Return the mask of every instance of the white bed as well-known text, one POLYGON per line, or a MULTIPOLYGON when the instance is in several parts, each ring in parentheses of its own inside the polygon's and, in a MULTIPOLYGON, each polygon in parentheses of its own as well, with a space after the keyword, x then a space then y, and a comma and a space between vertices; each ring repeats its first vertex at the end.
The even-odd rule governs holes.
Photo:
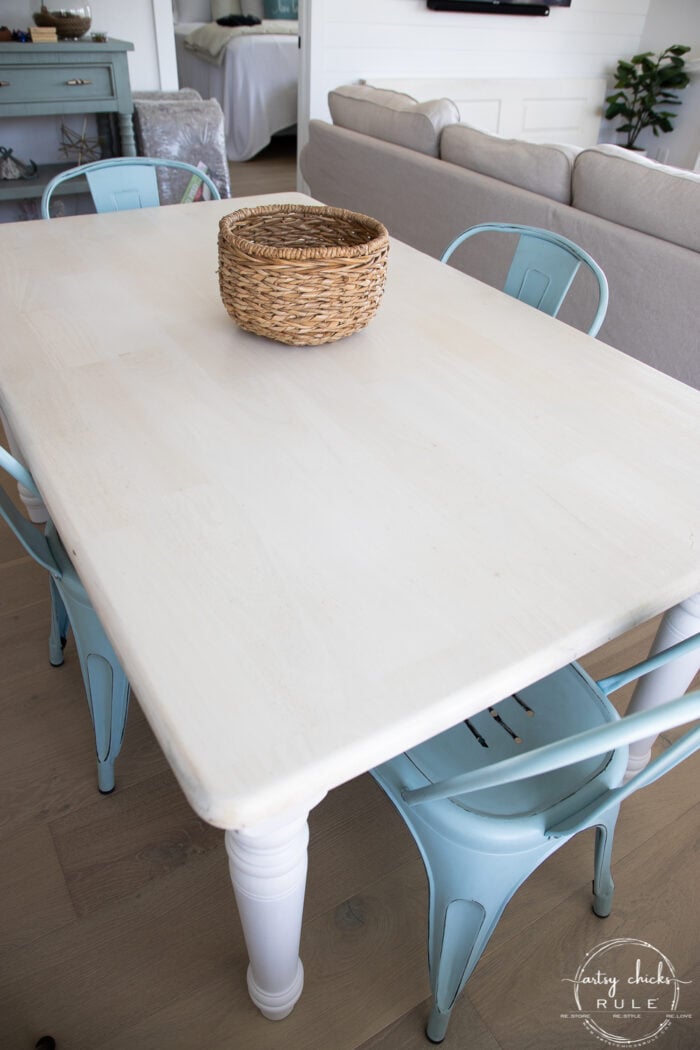
POLYGON ((223 62, 219 65, 206 61, 183 45, 185 38, 202 23, 180 22, 174 25, 178 71, 180 87, 193 87, 205 98, 217 98, 224 112, 227 156, 230 161, 247 161, 270 143, 272 136, 293 127, 297 120, 297 93, 299 66, 298 40, 296 35, 246 35, 230 40, 226 47, 223 62))

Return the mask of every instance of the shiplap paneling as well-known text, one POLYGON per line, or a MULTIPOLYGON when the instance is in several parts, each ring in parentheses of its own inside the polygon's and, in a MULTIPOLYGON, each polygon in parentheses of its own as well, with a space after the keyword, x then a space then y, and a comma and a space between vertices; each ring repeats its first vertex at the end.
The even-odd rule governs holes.
POLYGON ((599 77, 609 75, 620 56, 633 53, 639 44, 651 0, 574 0, 570 9, 552 9, 549 18, 481 15, 430 11, 423 0, 302 0, 302 17, 306 19, 304 42, 309 54, 308 83, 305 88, 310 116, 328 120, 327 93, 333 87, 363 78, 370 81, 382 77, 599 77))
POLYGON ((605 78, 468 78, 372 78, 372 85, 405 93, 421 101, 442 97, 451 98, 458 107, 461 120, 488 132, 506 137, 525 139, 536 142, 563 142, 584 147, 597 144, 606 84, 605 78))

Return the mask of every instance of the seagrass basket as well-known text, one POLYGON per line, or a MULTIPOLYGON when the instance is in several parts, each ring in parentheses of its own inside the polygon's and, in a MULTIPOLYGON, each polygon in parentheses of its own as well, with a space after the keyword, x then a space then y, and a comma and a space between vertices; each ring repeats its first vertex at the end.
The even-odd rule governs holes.
POLYGON ((91 24, 91 17, 88 13, 88 8, 84 15, 72 12, 50 11, 43 4, 41 10, 33 15, 35 24, 39 27, 55 27, 58 39, 74 39, 79 38, 87 32, 91 24))
POLYGON ((237 210, 219 220, 219 284, 222 301, 229 315, 243 329, 289 345, 316 345, 335 341, 364 328, 376 313, 384 290, 389 242, 386 228, 375 219, 343 209, 288 204, 237 210))

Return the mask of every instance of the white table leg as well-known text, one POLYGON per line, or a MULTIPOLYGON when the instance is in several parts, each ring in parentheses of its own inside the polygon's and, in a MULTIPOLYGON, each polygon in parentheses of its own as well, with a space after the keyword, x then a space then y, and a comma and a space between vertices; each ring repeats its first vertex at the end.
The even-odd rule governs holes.
MULTIPOLYGON (((18 483, 18 491, 29 518, 33 522, 39 524, 48 522, 48 512, 43 502, 22 484, 18 483)), ((21 452, 3 414, 0 410, 0 418, 9 446, 9 450, 18 461, 25 465, 21 452)))
MULTIPOLYGON (((684 694, 700 667, 700 653, 696 650, 685 657, 674 661, 652 672, 638 682, 628 708, 629 713, 649 709, 684 694)), ((700 631, 700 592, 667 611, 663 618, 650 651, 652 655, 700 631)), ((631 744, 626 779, 628 779, 648 764, 655 736, 631 744)))
POLYGON ((307 808, 288 813, 282 818, 241 831, 227 830, 225 835, 230 871, 250 961, 247 976, 249 994, 263 1015, 271 1020, 280 1020, 290 1013, 301 994, 303 986, 303 968, 299 955, 299 949, 307 867, 308 811, 322 800, 318 798, 307 808))

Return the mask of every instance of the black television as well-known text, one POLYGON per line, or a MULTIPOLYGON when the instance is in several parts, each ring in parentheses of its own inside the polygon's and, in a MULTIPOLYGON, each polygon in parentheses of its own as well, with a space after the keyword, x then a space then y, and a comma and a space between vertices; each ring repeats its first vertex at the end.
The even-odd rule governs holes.
POLYGON ((429 9, 440 11, 513 15, 545 16, 549 15, 551 7, 571 7, 571 0, 523 0, 427 0, 427 5, 429 9))

